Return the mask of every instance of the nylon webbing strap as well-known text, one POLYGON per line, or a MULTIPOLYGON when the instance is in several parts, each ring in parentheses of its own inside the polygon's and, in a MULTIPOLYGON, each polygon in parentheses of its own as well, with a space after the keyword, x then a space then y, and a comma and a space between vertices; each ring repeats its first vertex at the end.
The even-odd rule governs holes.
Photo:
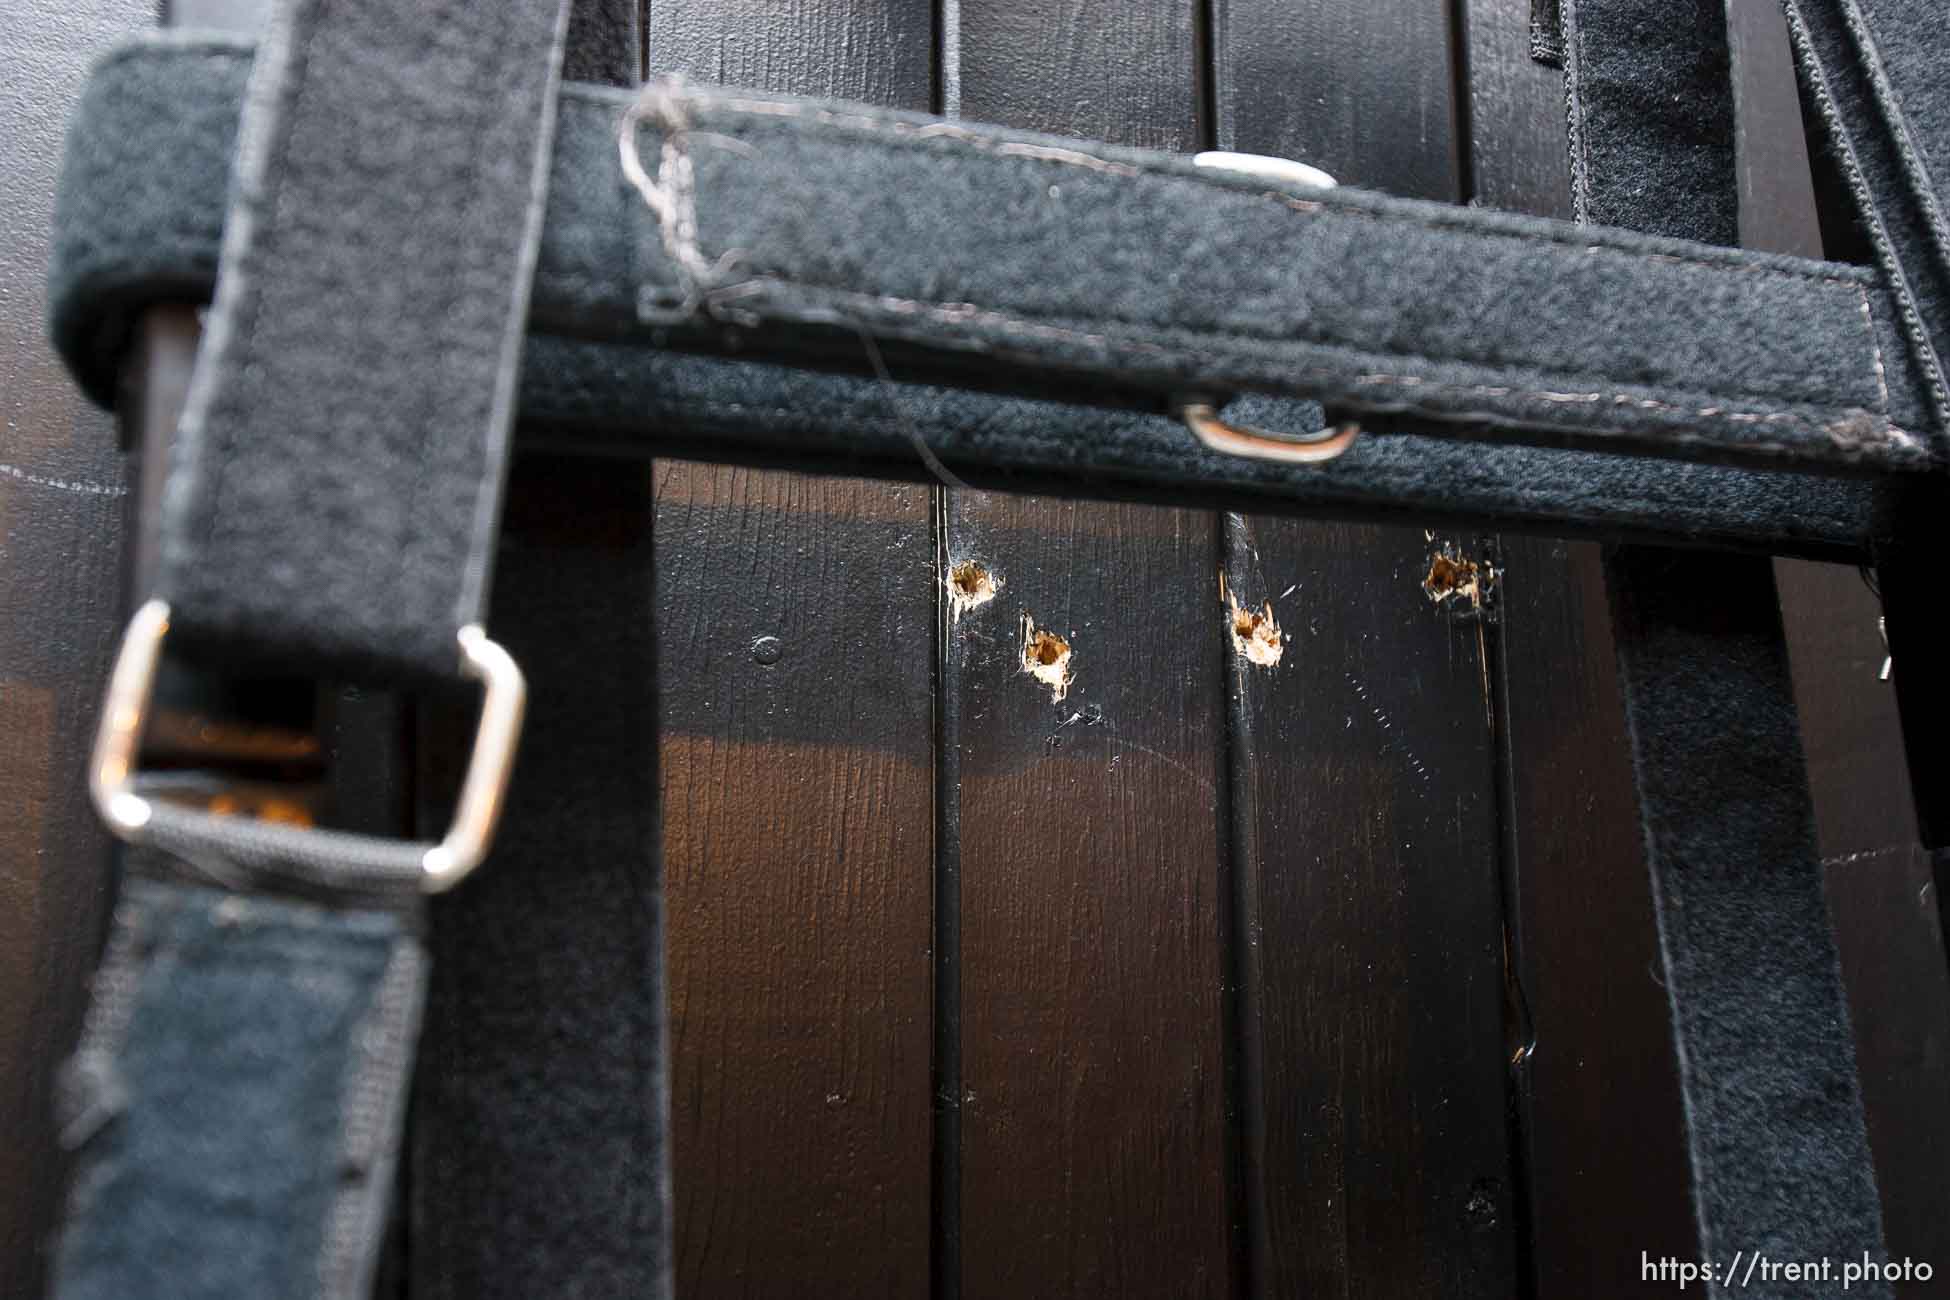
POLYGON ((422 889, 451 849, 213 815, 130 780, 135 755, 106 748, 110 735, 135 730, 165 627, 171 650, 223 665, 306 667, 391 681, 458 675, 464 627, 482 614, 553 127, 566 4, 550 0, 484 6, 297 0, 276 12, 252 72, 212 311, 171 462, 160 529, 158 596, 135 621, 118 668, 95 766, 96 799, 118 831, 137 840, 83 1044, 66 1081, 64 1137, 80 1154, 56 1275, 62 1297, 364 1296, 383 1230, 424 983, 422 889))
MULTIPOLYGON (((1711 1295, 1788 1296, 1794 1288, 1778 1279, 1727 1273, 1737 1258, 1884 1259, 1880 1209, 1836 948, 1825 902, 1812 808, 1770 559, 1649 548, 1608 551, 1606 568, 1688 1134, 1700 1252, 1721 1271, 1707 1282, 1711 1295)), ((1567 64, 1578 208, 1593 220, 1731 242, 1740 229, 1725 0, 1566 2, 1567 64)), ((1866 1294, 1888 1295, 1886 1284, 1870 1282, 1866 1294)))
POLYGON ((1806 92, 1852 191, 1856 212, 1901 314, 1907 346, 1939 426, 1950 419, 1950 394, 1946 394, 1942 359, 1950 353, 1950 234, 1945 231, 1944 206, 1950 195, 1950 93, 1942 74, 1943 8, 1936 0, 1783 0, 1806 92))

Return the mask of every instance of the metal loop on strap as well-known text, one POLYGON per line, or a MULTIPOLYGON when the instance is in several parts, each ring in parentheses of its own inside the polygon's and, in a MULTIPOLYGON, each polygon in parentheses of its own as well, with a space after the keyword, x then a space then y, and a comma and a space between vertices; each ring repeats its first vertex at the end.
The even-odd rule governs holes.
POLYGON ((1284 463, 1309 464, 1330 461, 1344 453, 1362 431, 1358 422, 1346 421, 1306 434, 1284 434, 1230 424, 1219 418, 1213 406, 1203 402, 1185 402, 1178 405, 1176 414, 1205 447, 1225 454, 1284 463))
MULTIPOLYGON (((480 719, 452 825, 440 842, 426 846, 422 858, 424 890, 435 893, 453 887, 482 861, 491 843, 503 808, 525 708, 526 682, 514 660, 475 624, 458 630, 461 673, 485 688, 480 719)), ((135 771, 171 610, 163 600, 150 599, 133 616, 113 670, 90 768, 90 791, 96 809, 112 833, 129 842, 141 842, 153 816, 149 799, 134 792, 135 771)))

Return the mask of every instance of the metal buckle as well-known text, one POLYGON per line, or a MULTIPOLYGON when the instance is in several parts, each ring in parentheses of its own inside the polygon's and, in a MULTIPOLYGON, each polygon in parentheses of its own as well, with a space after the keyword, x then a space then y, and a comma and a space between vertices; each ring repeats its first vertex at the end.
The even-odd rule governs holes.
MULTIPOLYGON (((1312 464, 1333 460, 1349 448, 1362 431, 1358 422, 1348 421, 1305 434, 1289 434, 1230 424, 1220 419, 1212 403, 1182 398, 1173 408, 1186 427, 1206 448, 1229 455, 1286 463, 1312 464)), ((1225 151, 1205 151, 1193 156, 1194 166, 1316 188, 1337 188, 1336 178, 1317 168, 1285 158, 1225 151)))
MULTIPOLYGON (((426 892, 439 892, 452 887, 478 866, 490 846, 502 811, 525 708, 526 683, 516 662, 477 625, 467 625, 457 633, 463 675, 480 682, 485 690, 480 719, 452 825, 440 842, 427 846, 422 859, 426 892)), ((151 599, 136 612, 127 630, 111 675, 90 767, 90 793, 97 811, 114 835, 132 843, 142 841, 153 812, 150 801, 131 789, 170 612, 166 602, 151 599)))
POLYGON ((1231 455, 1287 463, 1319 463, 1335 459, 1347 450, 1362 431, 1359 422, 1349 421, 1309 433, 1294 435, 1262 430, 1248 426, 1232 425, 1220 419, 1209 402, 1181 401, 1176 407, 1176 414, 1198 440, 1209 449, 1231 455))

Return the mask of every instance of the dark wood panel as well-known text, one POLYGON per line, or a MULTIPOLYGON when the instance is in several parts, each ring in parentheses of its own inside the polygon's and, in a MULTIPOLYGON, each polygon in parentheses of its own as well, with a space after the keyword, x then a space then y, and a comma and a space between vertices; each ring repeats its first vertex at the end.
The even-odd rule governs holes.
POLYGON ((1227 1286, 1218 891, 1223 728, 1214 547, 1206 518, 1133 506, 1081 510, 1072 503, 955 494, 950 517, 951 555, 984 563, 1002 580, 1001 595, 949 628, 950 705, 958 716, 962 930, 962 1286, 966 1295, 1224 1295, 1227 1286), (1074 677, 1064 697, 1022 670, 1023 617, 1068 642, 1074 677))
MULTIPOLYGON (((1878 677, 1885 653, 1876 623, 1879 604, 1856 569, 1777 560, 1776 569, 1815 806, 1828 903, 1835 924, 1885 1222, 1885 1240, 1893 1256, 1933 1261, 1950 1256, 1950 1223, 1945 1219, 1943 1170, 1950 1161, 1950 1123, 1942 1101, 1950 1092, 1950 991, 1929 857, 1918 841, 1892 687, 1878 677)), ((1912 1285, 1898 1294, 1926 1296, 1932 1288, 1912 1285)))
POLYGON ((1449 5, 1442 0, 1318 0, 1288 4, 1277 0, 1212 0, 1217 146, 1251 152, 1272 152, 1320 166, 1342 182, 1409 196, 1449 199, 1456 197, 1460 143, 1454 129, 1449 5))
MULTIPOLYGON (((1595 544, 1513 536, 1504 540, 1498 628, 1506 764, 1508 879, 1518 902, 1514 941, 1527 1026, 1519 1022, 1513 1054, 1530 1044, 1519 1070, 1533 1282, 1540 1298, 1663 1293, 1638 1279, 1641 1251, 1690 1259, 1701 1254, 1689 1207, 1690 1175, 1667 997, 1658 977, 1658 941, 1599 549, 1595 544)), ((1465 11, 1472 198, 1488 206, 1563 218, 1571 216, 1562 73, 1529 57, 1531 0, 1468 0, 1465 11)))
MULTIPOLYGON (((1515 1287, 1518 1229, 1506 1076, 1503 903, 1499 873, 1493 706, 1486 624, 1464 596, 1436 608, 1423 586, 1441 547, 1486 564, 1495 552, 1483 538, 1433 538, 1420 530, 1253 519, 1240 524, 1226 557, 1229 583, 1249 606, 1271 599, 1289 640, 1284 663, 1274 672, 1241 665, 1235 679, 1239 759, 1235 774, 1253 960, 1246 976, 1257 1002, 1264 1108, 1262 1283, 1269 1294, 1509 1296, 1515 1287)), ((1217 137, 1229 147, 1311 161, 1350 184, 1442 200, 1459 198, 1449 8, 1434 0, 1377 5, 1338 0, 1299 8, 1267 0, 1222 0, 1215 8, 1217 137)))
MULTIPOLYGON (((1224 735, 1215 517, 1210 513, 949 491, 947 560, 980 562, 1002 583, 998 597, 946 626, 944 678, 952 782, 959 795, 960 975, 960 1284, 966 1296, 1219 1296, 1228 1290, 1219 887, 1224 735), (1073 681, 1063 692, 1023 672, 1025 620, 1069 643, 1073 681)), ((965 118, 1172 150, 1196 147, 1195 8, 1190 2, 1014 4, 998 0, 961 0, 942 80, 965 118)))
POLYGON ((0 630, 0 899, 0 1131, 10 1135, 0 1159, 0 1295, 40 1295, 44 1245, 56 1217, 65 1169, 52 1134, 52 1078, 77 1032, 107 904, 108 844, 87 804, 81 775, 110 655, 120 631, 120 558, 127 485, 112 420, 84 403, 45 341, 44 292, 48 228, 66 118, 90 63, 108 45, 154 21, 150 0, 13 3, 0 27, 0 60, 9 69, 9 92, 0 98, 0 207, 7 229, 0 250, 0 630))
MULTIPOLYGON (((667 462, 659 462, 655 616, 664 731, 662 749, 679 1294, 719 1296, 919 1295, 929 1288, 930 958, 933 822, 933 513, 927 488, 667 462)), ((931 100, 933 35, 930 9, 893 0, 817 0, 784 7, 753 1, 653 0, 646 9, 648 72, 679 71, 702 80, 927 109, 931 100)))
POLYGON ((1537 1294, 1547 1300, 1598 1295, 1663 1294, 1671 1285, 1640 1282, 1641 1253, 1692 1259, 1701 1255, 1692 1217, 1684 1119, 1648 869, 1645 860, 1600 552, 1595 544, 1515 538, 1506 542, 1501 632, 1505 646, 1503 686, 1512 768, 1513 855, 1520 902, 1520 962, 1534 1048, 1524 1063, 1529 1213, 1537 1294))

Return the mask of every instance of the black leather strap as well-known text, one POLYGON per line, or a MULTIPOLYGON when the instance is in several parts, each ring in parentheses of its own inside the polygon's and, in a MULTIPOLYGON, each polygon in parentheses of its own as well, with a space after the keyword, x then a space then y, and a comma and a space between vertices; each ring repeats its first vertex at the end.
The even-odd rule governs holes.
POLYGON ((157 593, 172 606, 172 637, 225 660, 329 666, 351 676, 454 676, 457 628, 481 619, 513 407, 512 399, 549 161, 566 7, 560 0, 529 0, 483 7, 299 0, 279 11, 256 55, 212 310, 165 487, 157 593))

